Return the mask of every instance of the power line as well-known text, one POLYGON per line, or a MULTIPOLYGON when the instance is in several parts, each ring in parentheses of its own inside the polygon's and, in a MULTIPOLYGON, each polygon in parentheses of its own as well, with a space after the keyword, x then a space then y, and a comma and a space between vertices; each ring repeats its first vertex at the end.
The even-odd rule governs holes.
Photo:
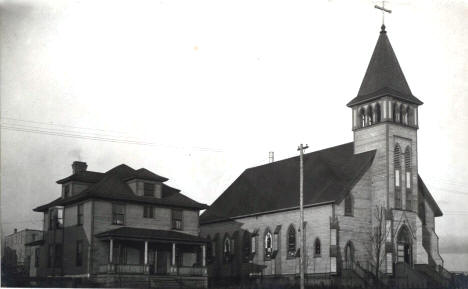
POLYGON ((29 120, 20 119, 16 118, 6 117, 1 117, 1 119, 17 121, 22 122, 39 124, 43 125, 54 126, 66 127, 71 128, 78 129, 93 130, 98 131, 115 133, 124 134, 123 132, 119 131, 107 130, 95 128, 84 127, 67 125, 62 124, 58 124, 51 122, 44 122, 29 120))
MULTIPOLYGON (((3 129, 15 131, 34 133, 55 136, 91 140, 108 142, 128 144, 149 146, 153 146, 164 147, 172 149, 186 149, 186 148, 177 146, 165 145, 157 143, 151 142, 133 140, 113 137, 108 136, 104 135, 88 135, 82 134, 75 132, 63 130, 47 130, 40 128, 30 126, 20 125, 12 125, 2 124, 1 127, 3 129)), ((191 149, 207 152, 223 152, 223 150, 200 147, 191 147, 191 149)))

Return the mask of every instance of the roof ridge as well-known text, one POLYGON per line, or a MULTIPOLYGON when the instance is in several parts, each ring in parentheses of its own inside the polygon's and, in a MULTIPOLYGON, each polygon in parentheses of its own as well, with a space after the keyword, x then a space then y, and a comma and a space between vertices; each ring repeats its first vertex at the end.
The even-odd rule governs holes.
MULTIPOLYGON (((245 171, 261 167, 268 166, 281 163, 286 161, 289 160, 299 157, 299 155, 295 155, 297 156, 294 156, 283 159, 269 163, 264 164, 251 167, 245 169, 245 171)), ((336 149, 339 147, 349 145, 355 143, 353 142, 349 142, 343 144, 332 146, 333 147, 324 148, 314 151, 306 153, 304 153, 304 156, 309 156, 312 154, 322 152, 328 150, 336 149)))

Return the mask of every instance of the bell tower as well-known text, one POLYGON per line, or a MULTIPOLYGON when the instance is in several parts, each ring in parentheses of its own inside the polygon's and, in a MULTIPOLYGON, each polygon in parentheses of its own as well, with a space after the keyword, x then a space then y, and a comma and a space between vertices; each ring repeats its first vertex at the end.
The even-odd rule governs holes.
POLYGON ((413 95, 409 87, 390 42, 384 25, 382 25, 379 37, 360 88, 357 96, 346 105, 352 109, 352 127, 354 134, 354 154, 372 150, 376 150, 374 161, 370 169, 372 189, 373 204, 404 211, 417 212, 418 177, 417 162, 417 130, 419 126, 418 119, 418 107, 423 103, 413 95))

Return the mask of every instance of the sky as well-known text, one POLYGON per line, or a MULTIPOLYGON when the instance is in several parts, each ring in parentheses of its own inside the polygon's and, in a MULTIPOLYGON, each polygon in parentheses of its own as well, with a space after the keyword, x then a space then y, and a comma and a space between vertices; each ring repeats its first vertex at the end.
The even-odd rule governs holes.
MULTIPOLYGON (((357 93, 379 34, 383 14, 373 6, 379 2, 359 0, 262 0, 58 1, 0 0, 0 13, 1 218, 3 234, 10 234, 14 228, 40 229, 42 216, 31 209, 59 197, 61 188, 54 182, 71 174, 71 163, 76 160, 87 161, 89 171, 106 171, 124 162, 136 169, 143 167, 169 178, 168 183, 199 202, 211 204, 246 168, 267 163, 269 151, 274 151, 276 160, 296 156, 299 143, 309 144, 308 152, 352 141, 351 112, 346 105, 357 93)), ((436 222, 441 254, 448 270, 468 270, 468 169, 468 95, 468 1, 386 1, 391 13, 385 17, 388 35, 413 94, 425 103, 419 109, 418 154, 419 173, 444 213, 436 222)))

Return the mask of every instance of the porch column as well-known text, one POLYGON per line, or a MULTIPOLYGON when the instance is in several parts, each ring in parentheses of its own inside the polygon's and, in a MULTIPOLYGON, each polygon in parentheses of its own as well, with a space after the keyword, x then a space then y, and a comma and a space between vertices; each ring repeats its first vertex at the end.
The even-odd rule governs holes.
POLYGON ((205 267, 206 265, 206 245, 202 245, 202 266, 205 267))
POLYGON ((148 241, 145 241, 144 254, 144 264, 147 265, 148 263, 148 241))
POLYGON ((109 254, 109 263, 112 264, 113 260, 113 239, 110 239, 109 254))
POLYGON ((175 243, 172 243, 172 265, 175 266, 176 264, 176 247, 175 243))

